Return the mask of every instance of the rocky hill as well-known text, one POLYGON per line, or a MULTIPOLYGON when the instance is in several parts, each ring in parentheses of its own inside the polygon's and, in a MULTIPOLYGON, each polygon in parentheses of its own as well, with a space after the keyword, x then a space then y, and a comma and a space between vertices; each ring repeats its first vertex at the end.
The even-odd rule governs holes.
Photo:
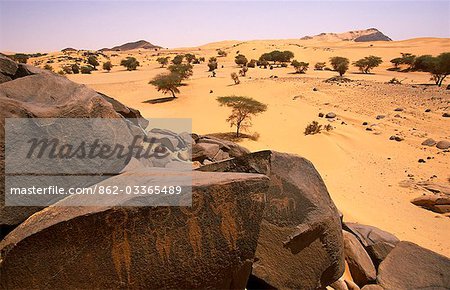
POLYGON ((125 51, 141 49, 159 49, 163 47, 154 45, 147 41, 143 40, 141 40, 134 42, 130 42, 117 46, 115 46, 111 48, 106 48, 100 49, 103 51, 125 51))
POLYGON ((307 36, 300 38, 303 40, 308 40, 329 41, 353 41, 358 42, 381 41, 392 41, 392 39, 382 33, 382 32, 375 28, 370 28, 363 30, 358 30, 350 31, 342 33, 323 33, 313 36, 307 36))

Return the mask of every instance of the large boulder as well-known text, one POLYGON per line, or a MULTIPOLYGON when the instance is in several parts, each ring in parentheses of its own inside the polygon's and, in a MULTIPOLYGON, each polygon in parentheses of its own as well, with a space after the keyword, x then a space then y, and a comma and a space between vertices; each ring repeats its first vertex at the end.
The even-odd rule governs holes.
POLYGON ((392 234, 373 226, 366 225, 355 223, 347 222, 343 224, 343 228, 348 231, 354 234, 358 239, 364 247, 367 252, 371 258, 375 267, 378 268, 378 266, 395 246, 400 240, 392 234))
MULTIPOLYGON (((167 207, 140 206, 136 207, 98 206, 73 207, 74 202, 88 198, 82 195, 71 196, 35 214, 9 234, 0 244, 1 259, 0 264, 0 288, 5 289, 29 289, 33 288, 58 289, 122 289, 126 288, 145 289, 244 289, 251 271, 263 214, 264 196, 268 186, 268 177, 256 174, 191 172, 192 178, 192 207, 181 206, 167 207)), ((98 185, 122 184, 124 176, 120 175, 106 180, 98 185)), ((123 205, 140 197, 117 195, 118 204, 123 205)), ((143 186, 153 185, 153 178, 150 172, 146 183, 139 184, 143 186)), ((144 169, 128 176, 141 176, 147 173, 144 169)), ((183 187, 190 184, 178 184, 183 187)))
POLYGON ((310 161, 296 155, 280 153, 272 151, 261 151, 200 167, 199 171, 230 172, 245 172, 266 174, 270 179, 270 186, 267 194, 263 220, 256 253, 256 261, 253 265, 252 276, 252 284, 278 288, 314 289, 327 286, 340 278, 344 271, 342 230, 338 212, 330 197, 323 180, 310 161))
MULTIPOLYGON (((4 207, 5 169, 5 118, 102 118, 113 119, 120 123, 121 133, 114 134, 106 129, 96 137, 106 140, 115 136, 119 136, 123 142, 130 143, 134 139, 130 136, 137 134, 135 129, 142 129, 126 119, 116 111, 110 100, 105 100, 105 97, 83 85, 76 84, 64 77, 26 65, 21 64, 15 73, 16 77, 20 70, 20 77, 10 81, 0 84, 0 182, 0 237, 39 209, 39 207, 4 207)), ((104 172, 119 172, 124 165, 115 163, 114 165, 110 164, 104 164, 104 172)), ((91 130, 84 131, 73 123, 72 128, 66 128, 66 132, 70 129, 78 135, 91 130)), ((8 65, 8 70, 3 68, 3 71, 13 72, 8 65)), ((33 134, 39 134, 38 130, 33 134)))
POLYGON ((6 56, 0 55, 0 75, 7 76, 11 78, 15 75, 18 68, 18 64, 6 56))
POLYGON ((343 230, 344 246, 345 260, 346 260, 352 277, 355 283, 360 287, 361 287, 371 282, 376 280, 376 270, 370 257, 362 245, 358 240, 353 234, 343 230))
POLYGON ((450 289, 450 259, 441 255, 410 242, 402 241, 394 248, 380 265, 377 279, 379 284, 386 290, 413 289, 434 289, 439 290, 450 289))

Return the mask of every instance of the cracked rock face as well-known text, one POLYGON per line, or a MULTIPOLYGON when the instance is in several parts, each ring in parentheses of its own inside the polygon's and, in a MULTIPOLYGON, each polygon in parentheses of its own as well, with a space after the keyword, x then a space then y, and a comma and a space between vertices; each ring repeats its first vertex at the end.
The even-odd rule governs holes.
MULTIPOLYGON (((245 289, 256 249, 264 207, 264 196, 268 187, 268 177, 257 174, 192 172, 193 207, 79 207, 63 206, 70 200, 66 199, 35 214, 9 234, 0 244, 1 259, 0 266, 0 287, 4 289, 56 288, 101 289, 133 288, 138 289, 245 289)), ((103 182, 120 181, 120 175, 103 182)), ((70 199, 81 199, 82 195, 73 195, 70 199)))
POLYGON ((274 151, 262 151, 203 166, 196 170, 219 172, 238 172, 261 173, 267 175, 270 179, 270 185, 265 201, 266 205, 256 252, 256 261, 253 265, 252 275, 257 280, 276 288, 314 289, 327 286, 340 278, 344 271, 343 244, 342 231, 339 214, 327 191, 325 184, 311 162, 297 155, 279 153, 274 151))

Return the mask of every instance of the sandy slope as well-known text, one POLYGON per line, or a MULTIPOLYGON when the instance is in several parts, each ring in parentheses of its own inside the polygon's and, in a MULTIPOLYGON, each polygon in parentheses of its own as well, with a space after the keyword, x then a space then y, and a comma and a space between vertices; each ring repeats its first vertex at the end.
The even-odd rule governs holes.
POLYGON ((218 106, 215 97, 232 94, 249 96, 267 104, 269 108, 267 112, 255 118, 250 133, 257 132, 261 135, 258 141, 243 141, 243 145, 253 150, 269 148, 276 150, 295 153, 309 158, 321 173, 337 206, 344 214, 346 220, 374 225, 391 232, 403 239, 412 241, 450 257, 450 219, 412 205, 409 201, 422 193, 418 190, 400 186, 404 180, 416 181, 432 179, 449 184, 450 164, 449 154, 434 148, 425 148, 419 144, 426 138, 431 137, 437 140, 450 139, 450 119, 441 117, 443 111, 449 111, 450 93, 443 88, 421 86, 416 84, 429 83, 429 75, 425 73, 402 73, 385 71, 390 65, 389 60, 404 52, 435 55, 449 49, 450 39, 430 39, 425 38, 396 42, 364 43, 285 40, 239 42, 229 41, 161 53, 190 52, 207 58, 216 54, 215 48, 225 49, 230 55, 218 61, 225 66, 218 69, 216 78, 210 78, 205 64, 196 65, 193 76, 182 89, 179 98, 173 102, 155 105, 143 104, 145 100, 161 96, 148 82, 155 75, 166 71, 155 63, 155 52, 145 52, 123 53, 111 59, 116 64, 125 56, 132 53, 144 64, 138 71, 128 72, 116 66, 111 73, 95 72, 91 75, 68 75, 70 79, 87 85, 138 109, 147 117, 187 117, 193 119, 193 130, 200 134, 231 131, 225 120, 229 110, 218 106), (334 76, 334 72, 309 70, 305 75, 292 74, 293 68, 261 69, 250 69, 246 78, 241 78, 242 83, 236 86, 231 84, 230 73, 238 70, 233 61, 237 51, 246 55, 249 60, 273 49, 292 50, 298 60, 311 62, 327 61, 329 57, 337 55, 349 57, 352 61, 369 54, 381 56, 385 62, 373 75, 360 75, 352 68, 348 76, 357 82, 342 85, 323 83, 324 79, 334 76), (317 117, 319 112, 325 113, 334 111, 340 119, 332 123, 336 127, 333 131, 312 136, 303 136, 304 129, 309 122, 316 120, 325 125, 328 121, 317 117), (396 86, 383 83, 394 77, 405 79, 404 85, 396 86), (402 135, 406 141, 398 142, 389 140, 390 135, 402 135), (372 131, 365 131, 364 121, 374 125, 372 131), (375 120, 380 113, 387 116, 381 120, 375 120), (404 112, 393 112, 396 107, 404 108, 404 112), (423 164, 418 162, 419 157, 428 161, 423 164), (423 112, 428 108, 432 109, 430 113, 423 112))

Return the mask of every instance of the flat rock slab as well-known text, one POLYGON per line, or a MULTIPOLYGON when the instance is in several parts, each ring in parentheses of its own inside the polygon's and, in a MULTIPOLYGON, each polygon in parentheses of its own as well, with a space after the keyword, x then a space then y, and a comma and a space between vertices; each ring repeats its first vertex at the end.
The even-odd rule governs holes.
POLYGON ((268 187, 268 179, 265 175, 253 174, 192 172, 193 207, 66 207, 67 200, 82 197, 78 195, 72 196, 35 214, 9 234, 0 244, 1 259, 0 266, 0 288, 5 289, 29 289, 33 288, 50 289, 115 289, 119 288, 152 289, 158 288, 169 289, 244 289, 247 282, 255 252, 264 208, 264 195, 268 187))
POLYGON ((386 290, 419 289, 430 289, 439 290, 450 289, 450 259, 427 249, 421 247, 413 243, 402 241, 394 248, 380 265, 377 279, 379 284, 386 290))
POLYGON ((265 202, 264 219, 262 223, 256 254, 257 261, 253 264, 252 274, 256 281, 263 281, 265 285, 282 289, 314 289, 327 286, 340 278, 344 272, 343 243, 341 226, 339 214, 327 191, 325 184, 311 162, 299 156, 271 151, 262 151, 203 166, 196 170, 203 171, 228 172, 245 172, 266 174, 270 179, 270 185, 265 202))

